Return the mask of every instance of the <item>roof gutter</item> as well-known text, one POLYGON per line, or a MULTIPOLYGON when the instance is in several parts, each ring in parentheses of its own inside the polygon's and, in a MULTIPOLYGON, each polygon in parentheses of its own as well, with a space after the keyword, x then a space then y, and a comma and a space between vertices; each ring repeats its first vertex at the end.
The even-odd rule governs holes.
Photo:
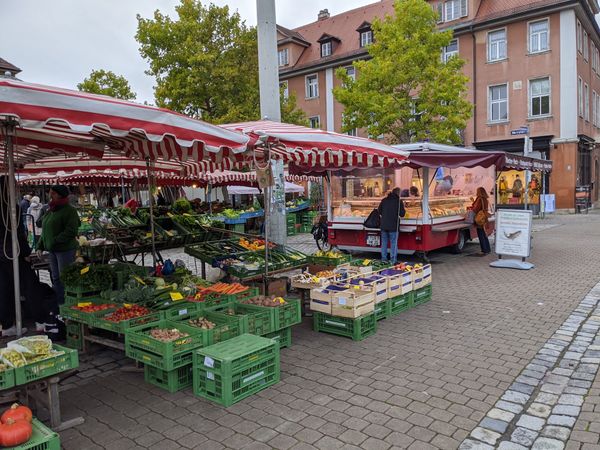
POLYGON ((357 60, 363 60, 370 59, 368 52, 364 52, 330 60, 313 64, 302 68, 279 72, 279 77, 282 81, 296 76, 309 74, 319 70, 330 68, 335 68, 346 64, 350 64, 357 60))

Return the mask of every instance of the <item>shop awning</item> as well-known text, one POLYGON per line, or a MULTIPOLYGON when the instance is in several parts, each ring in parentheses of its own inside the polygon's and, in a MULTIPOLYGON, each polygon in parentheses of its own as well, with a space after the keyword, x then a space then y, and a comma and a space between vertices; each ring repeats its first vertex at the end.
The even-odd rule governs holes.
MULTIPOLYGON (((227 190, 229 195, 257 195, 261 193, 259 189, 255 187, 245 186, 227 186, 227 190)), ((286 181, 285 184, 285 193, 304 193, 305 191, 303 187, 286 181)))
MULTIPOLYGON (((255 171, 247 172, 225 171, 216 171, 214 172, 206 172, 197 177, 200 182, 204 184, 209 184, 215 187, 224 186, 257 186, 257 179, 255 171)), ((286 172, 285 173, 285 178, 286 182, 319 181, 319 177, 308 176, 304 175, 293 175, 286 172)))
POLYGON ((79 153, 83 152, 99 158, 107 150, 123 154, 129 157, 184 161, 190 160, 197 161, 205 160, 218 164, 224 159, 233 160, 247 150, 249 137, 237 132, 208 124, 171 111, 99 95, 23 82, 18 80, 0 78, 0 118, 4 121, 11 118, 17 121, 15 141, 16 147, 14 154, 17 166, 34 161, 43 156, 79 153))

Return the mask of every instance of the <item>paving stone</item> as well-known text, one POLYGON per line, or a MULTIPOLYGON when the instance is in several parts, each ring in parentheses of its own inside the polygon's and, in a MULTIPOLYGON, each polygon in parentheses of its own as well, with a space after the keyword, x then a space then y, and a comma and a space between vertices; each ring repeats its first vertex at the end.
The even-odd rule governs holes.
POLYGON ((519 404, 514 403, 501 400, 497 402, 495 406, 500 409, 505 410, 511 412, 515 414, 519 414, 523 409, 523 407, 519 404))
POLYGON ((514 382, 510 387, 511 390, 514 391, 523 393, 527 395, 531 395, 534 391, 535 390, 534 386, 527 384, 514 382))
POLYGON ((541 433, 542 436, 557 439, 566 442, 571 432, 569 428, 557 426, 545 426, 541 433))
POLYGON ((496 447, 500 450, 527 450, 527 447, 508 441, 502 441, 498 447, 496 447))
POLYGON ((530 447, 538 436, 537 432, 525 428, 519 427, 513 431, 511 437, 511 441, 518 444, 526 447, 530 447))
POLYGON ((536 403, 541 403, 549 405, 555 405, 557 402, 559 397, 558 395, 542 392, 540 392, 536 398, 536 400, 535 398, 536 403))
POLYGON ((486 417, 480 422, 479 426, 496 432, 502 434, 505 432, 509 424, 507 421, 505 421, 489 418, 491 417, 486 417))
POLYGON ((487 414, 488 417, 506 422, 510 422, 514 418, 515 414, 501 409, 496 408, 492 408, 487 414))
POLYGON ((562 394, 563 390, 564 391, 565 386, 549 383, 543 383, 540 389, 543 392, 554 394, 562 394))
POLYGON ((519 419, 517 423, 517 427, 521 427, 536 431, 541 430, 545 423, 543 419, 529 415, 522 415, 519 419))
POLYGON ((518 404, 523 405, 528 402, 529 396, 529 395, 524 394, 524 393, 512 391, 511 392, 510 390, 505 392, 501 399, 506 401, 509 402, 517 403, 518 404))
POLYGON ((588 390, 584 388, 582 388, 567 386, 564 391, 565 394, 571 394, 584 396, 586 395, 588 390))
POLYGON ((532 450, 564 450, 564 443, 558 440, 542 437, 537 439, 532 446, 532 450))
POLYGON ((528 409, 527 412, 528 414, 542 418, 546 418, 547 417, 551 414, 552 408, 551 406, 540 403, 532 403, 528 409))
POLYGON ((563 404, 566 405, 581 406, 583 403, 583 396, 570 394, 564 394, 559 398, 558 403, 559 405, 563 404))
POLYGON ((468 439, 464 441, 463 441, 459 447, 459 450, 494 450, 494 447, 490 445, 481 442, 468 439))
POLYGON ((573 427, 576 421, 576 418, 571 416, 560 415, 556 415, 552 414, 547 420, 548 424, 552 425, 565 426, 571 428, 573 427))
POLYGON ((501 436, 501 434, 481 427, 476 427, 471 433, 471 437, 472 437, 490 445, 494 445, 501 436))
POLYGON ((553 408, 553 414, 560 415, 564 415, 577 417, 579 415, 581 408, 576 406, 566 405, 558 405, 553 408))

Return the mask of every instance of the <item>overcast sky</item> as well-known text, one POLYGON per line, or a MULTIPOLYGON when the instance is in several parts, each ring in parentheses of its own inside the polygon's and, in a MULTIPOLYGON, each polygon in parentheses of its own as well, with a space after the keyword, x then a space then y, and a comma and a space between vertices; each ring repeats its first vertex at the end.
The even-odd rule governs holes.
MULTIPOLYGON (((74 89, 94 69, 110 70, 128 79, 139 101, 153 102, 153 91, 154 79, 144 74, 148 66, 139 54, 138 45, 134 38, 137 27, 136 13, 148 19, 156 9, 173 17, 178 0, 0 0, 0 57, 21 68, 20 78, 27 81, 74 89)), ((327 7, 332 15, 376 1, 372 0, 276 0, 277 16, 278 23, 288 28, 294 28, 316 20, 318 11, 327 7)), ((219 6, 228 5, 239 12, 249 25, 256 25, 256 0, 212 0, 219 6)))

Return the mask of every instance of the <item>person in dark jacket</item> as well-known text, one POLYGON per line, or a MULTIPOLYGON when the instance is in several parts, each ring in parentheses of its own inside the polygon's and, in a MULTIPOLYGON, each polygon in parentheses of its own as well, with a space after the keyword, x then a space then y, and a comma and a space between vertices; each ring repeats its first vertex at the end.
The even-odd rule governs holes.
POLYGON ((60 275, 63 269, 74 262, 78 245, 77 237, 80 224, 79 216, 76 210, 69 202, 69 191, 66 186, 56 185, 51 187, 50 192, 51 200, 49 204, 49 210, 42 218, 42 233, 39 240, 37 249, 41 251, 45 250, 50 253, 50 264, 52 284, 56 292, 58 304, 64 303, 64 287, 60 279, 60 275))
POLYGON ((405 216, 405 211, 404 204, 400 197, 401 192, 400 188, 394 188, 388 196, 382 200, 378 208, 381 218, 381 249, 382 259, 385 263, 388 258, 388 244, 391 249, 391 260, 394 265, 397 261, 398 243, 398 233, 400 218, 405 216))

